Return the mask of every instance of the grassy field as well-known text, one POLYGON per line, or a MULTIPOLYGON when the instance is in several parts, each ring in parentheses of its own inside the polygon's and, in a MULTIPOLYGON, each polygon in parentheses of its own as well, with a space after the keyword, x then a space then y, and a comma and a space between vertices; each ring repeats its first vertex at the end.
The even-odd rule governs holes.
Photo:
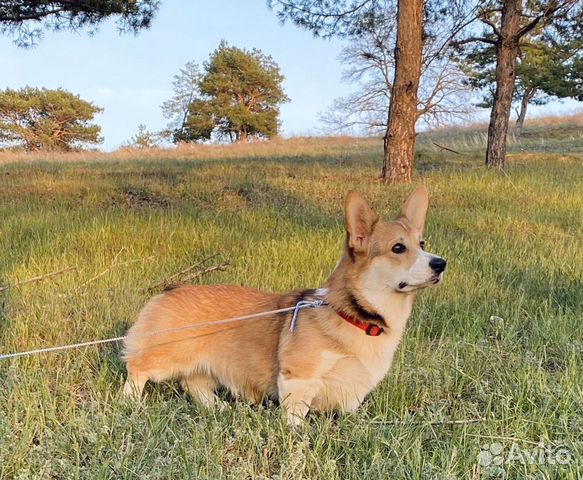
MULTIPOLYGON (((0 479, 129 478, 337 479, 580 478, 583 473, 583 227, 583 130, 580 124, 528 125, 524 140, 511 139, 506 173, 488 171, 482 167, 484 132, 467 129, 433 132, 419 136, 415 182, 429 185, 431 199, 426 236, 430 250, 449 259, 444 285, 418 295, 406 336, 389 374, 356 414, 330 417, 312 413, 298 429, 288 429, 280 409, 232 402, 226 411, 207 411, 173 385, 150 386, 141 405, 125 403, 118 395, 126 374, 116 345, 0 361, 0 479), (440 149, 433 142, 461 152, 457 155, 440 149)), ((340 255, 343 231, 341 203, 347 189, 361 190, 384 218, 393 216, 411 187, 387 187, 375 181, 383 148, 378 140, 336 139, 294 139, 261 145, 183 149, 178 152, 125 152, 45 158, 0 156, 0 285, 13 286, 0 292, 0 351, 9 352, 124 334, 153 284, 214 253, 207 266, 228 262, 228 270, 199 277, 198 282, 243 284, 274 291, 321 286, 340 255), (17 282, 72 266, 69 272, 18 287, 17 282)))

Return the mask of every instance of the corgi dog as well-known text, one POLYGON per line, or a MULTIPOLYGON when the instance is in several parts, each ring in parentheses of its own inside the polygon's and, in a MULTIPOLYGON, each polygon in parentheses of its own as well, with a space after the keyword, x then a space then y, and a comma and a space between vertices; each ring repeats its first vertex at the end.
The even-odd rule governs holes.
POLYGON ((150 300, 142 310, 126 337, 124 354, 128 375, 124 390, 125 395, 140 397, 147 381, 158 382, 178 379, 185 390, 209 408, 220 403, 214 391, 221 386, 251 402, 261 402, 266 396, 278 400, 286 411, 288 423, 296 426, 310 410, 351 412, 358 408, 365 397, 386 375, 405 330, 417 290, 440 283, 447 261, 424 250, 423 231, 428 204, 428 191, 422 186, 412 192, 395 220, 383 222, 359 193, 352 191, 346 196, 344 208, 346 233, 342 256, 323 288, 278 294, 233 285, 184 285, 171 288, 150 300), (211 322, 294 306, 301 301, 323 300, 321 307, 299 310, 295 328, 290 330, 292 312, 277 313, 248 320, 213 326, 211 322), (187 329, 196 323, 205 324, 198 328, 187 329))

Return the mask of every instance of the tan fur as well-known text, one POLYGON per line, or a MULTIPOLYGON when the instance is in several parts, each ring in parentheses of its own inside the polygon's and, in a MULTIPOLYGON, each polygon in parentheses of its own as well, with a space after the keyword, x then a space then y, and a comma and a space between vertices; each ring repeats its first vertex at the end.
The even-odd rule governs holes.
POLYGON ((347 236, 344 254, 322 290, 279 295, 237 286, 181 286, 154 297, 142 310, 125 343, 125 356, 129 376, 123 391, 128 395, 140 395, 147 381, 179 380, 185 389, 207 406, 218 403, 214 390, 219 386, 225 386, 235 395, 256 403, 267 396, 279 399, 286 409, 289 423, 297 424, 310 409, 352 411, 360 405, 364 398, 385 376, 404 331, 412 308, 415 290, 438 282, 442 278, 425 265, 433 256, 421 251, 419 247, 427 203, 427 191, 422 187, 412 194, 396 221, 382 223, 358 192, 349 192, 345 206, 347 236), (328 305, 315 309, 305 309, 300 312, 296 329, 289 332, 291 313, 279 314, 229 324, 144 336, 137 335, 199 323, 206 323, 228 318, 293 306, 300 298, 307 300, 324 298, 328 305), (336 311, 341 311, 363 322, 374 323, 385 329, 382 335, 373 337, 342 319, 336 311), (396 254, 391 250, 398 241, 407 247, 406 253, 396 254))

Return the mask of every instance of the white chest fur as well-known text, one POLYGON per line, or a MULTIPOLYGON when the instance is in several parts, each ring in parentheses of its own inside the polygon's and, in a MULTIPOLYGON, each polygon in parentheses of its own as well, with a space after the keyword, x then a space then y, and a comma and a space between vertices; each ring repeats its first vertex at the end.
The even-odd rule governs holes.
POLYGON ((377 386, 387 373, 392 363, 395 352, 401 340, 411 308, 412 299, 403 302, 401 308, 393 309, 391 318, 383 311, 383 316, 388 319, 389 326, 384 333, 376 337, 368 336, 362 331, 347 323, 343 323, 335 332, 335 338, 346 347, 347 354, 325 352, 322 356, 322 363, 327 366, 321 369, 320 386, 318 393, 312 402, 311 408, 326 410, 334 408, 349 411, 355 410, 362 402, 367 394, 377 386))
MULTIPOLYGON (((386 320, 387 326, 381 335, 373 337, 347 322, 340 321, 333 331, 328 333, 339 347, 333 351, 325 349, 320 353, 318 364, 312 378, 306 380, 301 388, 303 392, 313 391, 311 395, 305 394, 304 399, 309 399, 309 407, 316 410, 325 410, 338 409, 346 411, 353 411, 361 404, 367 394, 377 386, 387 373, 392 363, 395 352, 402 338, 413 303, 413 295, 388 291, 380 292, 363 288, 358 293, 360 298, 364 298, 368 304, 386 320)), ((327 289, 319 289, 316 295, 326 298, 327 289)))

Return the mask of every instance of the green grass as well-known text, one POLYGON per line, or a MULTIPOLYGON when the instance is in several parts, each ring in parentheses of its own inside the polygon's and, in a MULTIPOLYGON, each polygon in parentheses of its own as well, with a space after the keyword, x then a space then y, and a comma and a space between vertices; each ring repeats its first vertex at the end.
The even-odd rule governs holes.
MULTIPOLYGON (((507 456, 513 443, 530 452, 540 441, 548 448, 567 445, 572 457, 568 466, 505 464, 506 478, 580 479, 583 468, 583 344, 582 129, 560 137, 554 125, 528 130, 524 141, 511 141, 508 170, 503 174, 483 169, 479 132, 443 132, 420 135, 415 183, 428 183, 431 201, 426 234, 430 250, 447 257, 449 265, 445 283, 418 296, 405 338, 388 375, 356 414, 332 417, 312 413, 299 429, 288 429, 280 409, 233 402, 225 412, 207 411, 172 385, 148 386, 146 400, 139 406, 126 403, 118 396, 125 374, 117 345, 0 361, 0 478, 144 478, 413 479, 502 478, 493 470, 478 465, 480 447, 498 441, 507 456), (460 156, 439 150, 431 141, 460 150, 460 156)), ((342 244, 341 198, 352 187, 362 191, 384 218, 394 215, 411 187, 388 187, 375 182, 382 151, 379 141, 334 139, 283 143, 233 150, 229 157, 197 151, 195 158, 149 153, 147 160, 132 159, 19 161, 0 164, 0 286, 73 265, 76 271, 0 292, 0 351, 10 352, 123 334, 148 296, 147 287, 202 258, 219 252, 212 262, 229 261, 229 269, 202 277, 202 283, 237 283, 274 291, 320 286, 334 266, 342 244), (117 254, 118 265, 108 270, 117 254)))

